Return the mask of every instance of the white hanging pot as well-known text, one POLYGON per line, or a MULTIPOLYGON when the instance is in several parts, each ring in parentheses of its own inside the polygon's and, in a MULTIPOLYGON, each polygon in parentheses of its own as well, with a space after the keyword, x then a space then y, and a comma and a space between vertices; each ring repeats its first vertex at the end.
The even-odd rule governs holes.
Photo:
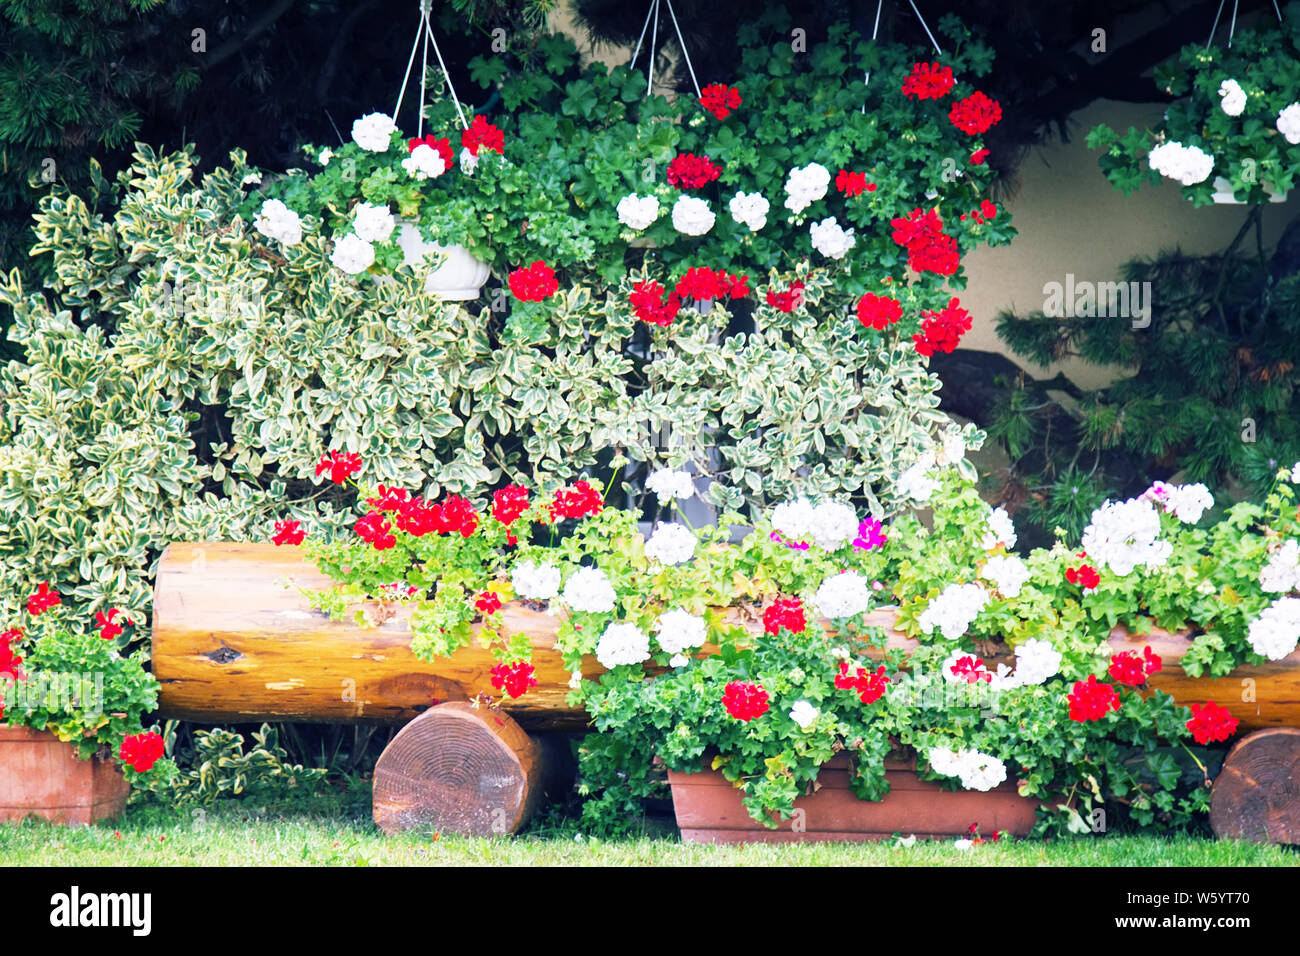
MULTIPOLYGON (((1223 177, 1217 175, 1213 182, 1215 191, 1212 195, 1213 202, 1217 204, 1245 204, 1241 201, 1236 199, 1230 181, 1223 177)), ((1266 182, 1262 184, 1270 203, 1281 203, 1286 202, 1287 193, 1278 194, 1271 183, 1266 182)))
POLYGON ((443 263, 428 275, 424 290, 445 300, 465 301, 476 299, 490 275, 490 266, 459 245, 444 246, 424 239, 414 221, 402 220, 396 240, 404 255, 404 263, 418 270, 431 254, 446 253, 443 263))

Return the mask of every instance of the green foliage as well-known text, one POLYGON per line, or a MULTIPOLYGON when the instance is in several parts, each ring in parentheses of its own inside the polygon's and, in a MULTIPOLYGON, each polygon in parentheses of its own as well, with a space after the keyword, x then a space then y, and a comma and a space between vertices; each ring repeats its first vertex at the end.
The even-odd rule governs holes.
POLYGON ((311 793, 325 778, 326 770, 293 764, 279 741, 276 729, 264 723, 258 731, 252 732, 252 743, 247 745, 243 734, 220 728, 195 732, 193 751, 180 758, 181 772, 168 790, 159 793, 175 806, 211 805, 222 799, 235 798, 272 801, 285 800, 311 793))

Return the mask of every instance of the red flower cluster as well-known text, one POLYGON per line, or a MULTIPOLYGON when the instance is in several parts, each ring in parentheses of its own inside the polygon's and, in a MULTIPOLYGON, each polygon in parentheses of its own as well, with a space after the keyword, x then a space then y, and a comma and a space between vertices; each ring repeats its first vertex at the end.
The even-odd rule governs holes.
POLYGON ((716 270, 705 267, 695 267, 689 269, 684 276, 676 282, 673 293, 682 300, 720 299, 726 297, 737 299, 747 296, 749 292, 747 276, 734 276, 721 269, 716 270))
POLYGON ((721 84, 712 84, 701 90, 700 98, 701 106, 719 120, 725 119, 730 113, 741 105, 742 99, 738 89, 721 84))
POLYGON ((604 506, 603 498, 600 492, 585 480, 579 480, 568 489, 558 489, 553 500, 548 506, 553 521, 568 519, 578 519, 588 515, 598 514, 604 506))
POLYGON ((555 293, 558 288, 558 282, 555 277, 555 272, 540 259, 528 266, 517 269, 509 273, 508 282, 512 295, 520 302, 541 301, 555 293))
POLYGON ((762 686, 751 682, 731 682, 726 685, 722 702, 728 714, 737 719, 746 722, 763 714, 769 709, 767 693, 762 686))
POLYGON ((839 674, 834 678, 835 688, 852 690, 858 694, 862 703, 867 704, 874 703, 882 697, 890 680, 885 674, 885 667, 880 665, 874 673, 861 666, 857 667, 854 675, 849 675, 849 665, 847 661, 840 661, 839 674))
POLYGON ((511 698, 517 698, 523 695, 528 689, 537 685, 538 681, 533 675, 534 671, 533 665, 525 662, 519 662, 512 665, 501 663, 494 665, 491 672, 491 684, 496 689, 505 691, 511 698))
POLYGON ((1080 585, 1087 591, 1095 589, 1099 585, 1100 579, 1098 572, 1091 566, 1085 564, 1075 568, 1067 568, 1064 575, 1069 583, 1080 585))
POLYGON ((650 280, 637 283, 630 297, 631 304, 638 319, 653 325, 667 326, 674 320, 680 309, 681 301, 675 292, 665 297, 665 289, 658 283, 650 280))
POLYGON ((1147 675, 1161 671, 1162 665, 1161 658, 1147 645, 1140 656, 1137 651, 1130 650, 1112 655, 1108 671, 1109 675, 1120 684, 1131 686, 1137 686, 1146 682, 1147 675))
POLYGON ((480 149, 487 149, 503 155, 504 137, 503 131, 489 122, 481 115, 476 114, 468 129, 463 130, 461 134, 462 147, 469 150, 473 156, 478 156, 480 149))
POLYGON ((835 185, 837 190, 850 198, 856 197, 865 191, 875 191, 875 183, 870 184, 866 183, 866 173, 854 172, 841 169, 836 178, 835 185))
POLYGON ((951 122, 958 128, 969 135, 976 135, 984 133, 1002 119, 1002 112, 999 102, 988 97, 983 93, 978 91, 952 105, 949 115, 951 122))
POLYGON ((450 493, 441 503, 431 505, 425 502, 415 502, 398 516, 398 527, 416 536, 429 532, 445 535, 459 534, 465 538, 471 537, 478 525, 480 517, 469 500, 450 493))
POLYGON ((805 285, 804 281, 796 280, 791 285, 789 289, 783 292, 777 292, 773 290, 769 290, 766 295, 767 304, 773 306, 783 313, 791 313, 802 304, 805 285))
POLYGON ((793 633, 802 633, 806 627, 806 620, 804 607, 798 597, 789 599, 778 599, 765 609, 763 616, 765 631, 770 634, 777 635, 783 627, 793 633))
POLYGON ((421 145, 427 145, 441 155, 446 169, 450 169, 454 163, 454 159, 449 139, 445 138, 437 139, 434 135, 430 134, 420 138, 413 138, 408 141, 408 154, 421 145))
POLYGON ((986 668, 981 658, 968 655, 958 659, 949 668, 950 673, 969 684, 986 683, 992 683, 992 674, 986 668))
POLYGON ((376 497, 366 498, 366 503, 371 509, 381 511, 401 511, 411 503, 410 492, 403 488, 395 488, 380 484, 377 489, 378 493, 376 497))
POLYGON ((894 229, 892 237, 896 243, 907 248, 909 256, 909 265, 915 272, 932 271, 941 275, 953 275, 959 266, 959 253, 956 240, 943 232, 943 224, 936 209, 924 213, 917 207, 905 218, 897 218, 890 221, 894 229))
MULTIPOLYGON (((0 677, 11 678, 15 680, 20 679, 24 676, 20 668, 23 659, 14 652, 12 645, 23 638, 22 628, 16 627, 0 632, 0 677)), ((0 716, 3 716, 3 700, 0 698, 0 716)))
POLYGON ((61 597, 59 593, 50 589, 48 582, 42 582, 39 586, 37 592, 28 597, 27 610, 33 616, 38 616, 47 610, 61 603, 61 597))
POLYGON ((499 596, 495 592, 488 590, 481 592, 475 602, 476 609, 486 616, 497 612, 502 608, 502 603, 499 596))
POLYGON ((900 302, 894 299, 865 292, 857 304, 857 317, 863 326, 880 331, 895 323, 902 317, 903 311, 900 302))
POLYGON ((494 494, 491 516, 500 523, 508 528, 512 524, 526 511, 529 505, 529 491, 523 486, 513 484, 498 490, 494 494))
POLYGON ((998 211, 996 205, 987 199, 982 201, 979 209, 973 210, 968 214, 963 214, 960 219, 965 220, 968 215, 978 223, 982 224, 995 218, 998 211))
POLYGON ((389 549, 395 546, 396 538, 391 532, 391 526, 381 512, 371 512, 356 521, 354 529, 361 539, 371 544, 377 550, 389 549))
POLYGON ((916 351, 923 356, 931 356, 936 352, 952 353, 955 349, 962 335, 972 327, 972 318, 969 312, 959 306, 959 300, 954 296, 942 312, 922 312, 923 320, 920 334, 913 335, 916 351))
POLYGON ((155 732, 147 732, 125 737, 119 751, 119 759, 130 766, 137 772, 142 773, 147 771, 164 755, 165 747, 163 738, 155 732))
POLYGON ((1213 702, 1208 702, 1204 705, 1193 704, 1189 706, 1193 716, 1186 725, 1196 743, 1204 745, 1209 743, 1227 740, 1236 731, 1239 721, 1225 708, 1213 702))
POLYGON ((110 608, 107 613, 102 611, 96 612, 95 620, 96 626, 100 628, 100 635, 102 639, 111 640, 121 635, 123 628, 120 624, 114 623, 114 617, 121 612, 119 608, 110 608))
POLYGON ((705 156, 698 157, 690 153, 678 154, 668 165, 666 175, 669 184, 679 189, 698 189, 719 178, 721 168, 705 156))
POLYGON ((293 545, 301 544, 305 538, 305 533, 298 520, 282 520, 275 522, 274 529, 275 533, 272 538, 272 542, 278 547, 286 544, 293 545))
POLYGON ((1121 705, 1120 699, 1114 688, 1107 684, 1098 683, 1095 675, 1089 675, 1088 681, 1076 681, 1071 693, 1067 695, 1070 719, 1079 722, 1084 722, 1102 719, 1108 712, 1120 710, 1121 705))
POLYGON ((911 72, 904 80, 901 90, 905 96, 920 100, 941 98, 953 89, 955 81, 952 69, 937 63, 914 63, 911 72))
POLYGON ((973 165, 983 165, 990 152, 987 148, 981 148, 973 153, 970 158, 970 163, 973 165))
POLYGON ((343 453, 336 450, 323 455, 316 468, 316 475, 319 476, 328 471, 330 480, 337 484, 342 485, 352 476, 356 474, 361 470, 362 462, 360 455, 356 453, 343 453))

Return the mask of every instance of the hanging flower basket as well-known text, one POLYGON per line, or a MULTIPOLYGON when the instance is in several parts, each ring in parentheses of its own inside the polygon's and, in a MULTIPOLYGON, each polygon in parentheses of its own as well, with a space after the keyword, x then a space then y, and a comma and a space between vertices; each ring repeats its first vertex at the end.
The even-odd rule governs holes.
POLYGON ((441 265, 430 273, 425 284, 425 291, 446 300, 467 301, 476 299, 491 273, 489 265, 476 257, 461 245, 444 246, 423 239, 416 223, 404 219, 400 226, 397 243, 404 253, 404 264, 417 268, 431 255, 445 253, 445 257, 441 265))
MULTIPOLYGON (((1223 177, 1217 175, 1213 182, 1215 191, 1212 195, 1212 201, 1217 204, 1232 204, 1245 205, 1244 201, 1236 199, 1231 183, 1223 177)), ((1288 192, 1277 192, 1272 183, 1265 182, 1262 185, 1270 203, 1284 203, 1287 198, 1288 192)))

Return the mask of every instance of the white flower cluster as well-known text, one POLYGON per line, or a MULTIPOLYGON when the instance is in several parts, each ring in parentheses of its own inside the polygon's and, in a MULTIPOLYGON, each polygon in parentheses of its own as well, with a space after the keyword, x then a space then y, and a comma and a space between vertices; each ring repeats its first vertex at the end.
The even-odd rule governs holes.
POLYGON ((1141 496, 1161 506, 1166 513, 1172 513, 1182 522, 1192 524, 1198 522, 1206 509, 1213 506, 1213 498, 1207 487, 1200 483, 1185 485, 1171 485, 1157 481, 1141 496))
POLYGON ((664 503, 674 499, 686 499, 692 497, 695 492, 693 477, 688 472, 663 468, 654 472, 646 479, 645 486, 647 490, 655 494, 660 502, 664 503))
POLYGON ((1286 593, 1300 588, 1300 541, 1288 540, 1283 544, 1282 548, 1272 554, 1267 564, 1260 572, 1259 579, 1262 590, 1272 593, 1286 593))
POLYGON ((388 150, 391 142, 391 135, 397 128, 392 118, 383 113, 371 113, 354 121, 352 128, 352 138, 362 149, 373 152, 384 152, 388 150))
POLYGON ((660 615, 656 623, 657 641, 661 649, 670 654, 678 655, 685 650, 701 646, 706 641, 707 627, 704 618, 681 609, 673 609, 660 615))
POLYGON ((959 430, 954 429, 946 433, 942 439, 942 446, 937 457, 937 463, 941 465, 954 465, 964 458, 967 448, 965 438, 959 430))
POLYGON ((842 259, 856 243, 852 227, 846 230, 839 226, 835 217, 829 217, 810 226, 811 241, 814 249, 831 259, 842 259))
POLYGON ((354 234, 350 234, 335 242, 335 247, 330 256, 331 262, 343 272, 353 275, 363 272, 371 266, 375 259, 375 252, 372 244, 354 234))
POLYGON ((786 199, 784 203, 785 207, 798 214, 814 202, 826 196, 830 181, 830 174, 827 168, 817 163, 811 163, 806 166, 792 168, 785 183, 786 199))
POLYGON ((549 600, 559 593, 561 574, 559 569, 550 565, 539 565, 531 561, 517 563, 512 572, 512 582, 515 593, 520 599, 549 600))
POLYGON ((987 528, 980 545, 987 550, 991 550, 1001 543, 1005 548, 1010 549, 1014 547, 1018 539, 1012 519, 1003 507, 999 506, 991 512, 987 520, 987 528))
POLYGON ((617 213, 619 221, 633 230, 640 231, 647 228, 658 219, 661 211, 659 201, 656 197, 652 196, 641 197, 635 194, 629 194, 621 199, 617 206, 617 213))
POLYGON ((320 165, 325 166, 330 162, 334 155, 333 151, 327 147, 320 152, 317 158, 320 165))
POLYGON ((1300 102, 1291 104, 1279 112, 1276 124, 1277 129, 1285 138, 1290 145, 1300 144, 1300 102))
POLYGON ((928 474, 935 464, 934 455, 927 454, 903 471, 899 476, 897 487, 901 495, 919 502, 928 502, 939 487, 939 482, 928 474))
POLYGON ((1233 79, 1224 79, 1217 92, 1221 98, 1220 105, 1224 113, 1230 116, 1238 116, 1243 112, 1247 100, 1246 93, 1237 81, 1233 79))
POLYGON ((1151 149, 1148 158, 1149 166, 1164 176, 1178 181, 1185 186, 1197 184, 1208 178, 1213 170, 1213 158, 1202 150, 1195 146, 1185 146, 1177 142, 1169 141, 1157 145, 1151 149))
POLYGON ((362 201, 355 209, 353 223, 356 235, 367 242, 378 242, 388 240, 396 225, 396 221, 386 205, 381 206, 362 201))
POLYGON ((1006 767, 997 757, 969 749, 954 752, 951 748, 938 747, 931 749, 927 758, 934 772, 947 776, 958 776, 964 789, 984 791, 992 790, 1006 780, 1006 767))
POLYGON ((838 502, 826 502, 813 507, 804 497, 775 506, 772 515, 772 522, 775 529, 784 535, 799 540, 811 537, 819 546, 828 551, 837 550, 857 535, 859 524, 856 512, 848 505, 838 502))
POLYGON ((1006 597, 1013 598, 1018 596, 1022 586, 1031 576, 1029 566, 1017 556, 996 555, 988 559, 980 573, 982 577, 993 582, 996 589, 1006 597))
POLYGON ((1159 517, 1150 500, 1140 497, 1120 502, 1109 501, 1093 511, 1090 524, 1084 530, 1081 543, 1088 556, 1121 576, 1131 573, 1138 564, 1153 570, 1164 565, 1173 551, 1170 543, 1157 540, 1160 530, 1159 517))
POLYGON ((645 553, 648 558, 670 565, 681 565, 693 557, 697 543, 697 539, 688 527, 676 523, 660 523, 645 546, 645 553))
POLYGON ((258 214, 254 215, 253 224, 255 229, 269 238, 276 239, 286 246, 296 245, 302 238, 302 227, 301 220, 297 214, 280 200, 270 199, 264 202, 258 214))
POLYGON ((697 236, 708 233, 714 225, 716 218, 706 201, 694 197, 682 195, 675 203, 672 210, 672 220, 674 228, 685 235, 697 236))
POLYGON ((596 650, 597 661, 604 667, 610 669, 620 665, 641 663, 650 657, 648 636, 631 623, 614 623, 609 625, 600 638, 596 650))
POLYGON ((466 147, 461 149, 458 158, 459 165, 463 173, 467 175, 472 175, 478 165, 479 157, 466 147))
POLYGON ((871 589, 866 579, 854 571, 846 571, 826 578, 817 591, 813 603, 824 617, 834 619, 848 618, 867 610, 871 602, 871 589))
POLYGON ((401 161, 402 168, 411 176, 418 180, 424 180, 430 178, 437 178, 447 171, 447 165, 441 153, 424 143, 420 143, 410 152, 409 156, 401 161))
POLYGON ((931 633, 938 628, 947 640, 956 640, 963 636, 969 627, 989 601, 989 591, 977 584, 952 584, 931 601, 929 605, 919 618, 918 623, 922 630, 931 633))
POLYGON ((737 193, 729 202, 729 210, 732 217, 738 224, 744 225, 754 232, 761 230, 766 224, 770 203, 762 194, 756 192, 746 193, 742 191, 737 193))
POLYGON ((1249 625, 1248 640, 1255 652, 1271 660, 1280 660, 1294 651, 1300 639, 1300 598, 1285 597, 1276 600, 1249 625))
POLYGON ((573 574, 565 585, 561 599, 574 610, 596 613, 603 613, 613 611, 615 606, 616 594, 606 575, 596 567, 581 567, 573 574))
POLYGON ((796 723, 803 730, 807 730, 819 715, 819 711, 808 700, 799 700, 792 707, 789 713, 790 719, 796 723))
POLYGON ((1041 684, 1059 671, 1062 655, 1049 641, 1032 637, 1016 647, 1016 666, 1014 676, 1015 682, 1019 685, 1024 686, 1041 684))

